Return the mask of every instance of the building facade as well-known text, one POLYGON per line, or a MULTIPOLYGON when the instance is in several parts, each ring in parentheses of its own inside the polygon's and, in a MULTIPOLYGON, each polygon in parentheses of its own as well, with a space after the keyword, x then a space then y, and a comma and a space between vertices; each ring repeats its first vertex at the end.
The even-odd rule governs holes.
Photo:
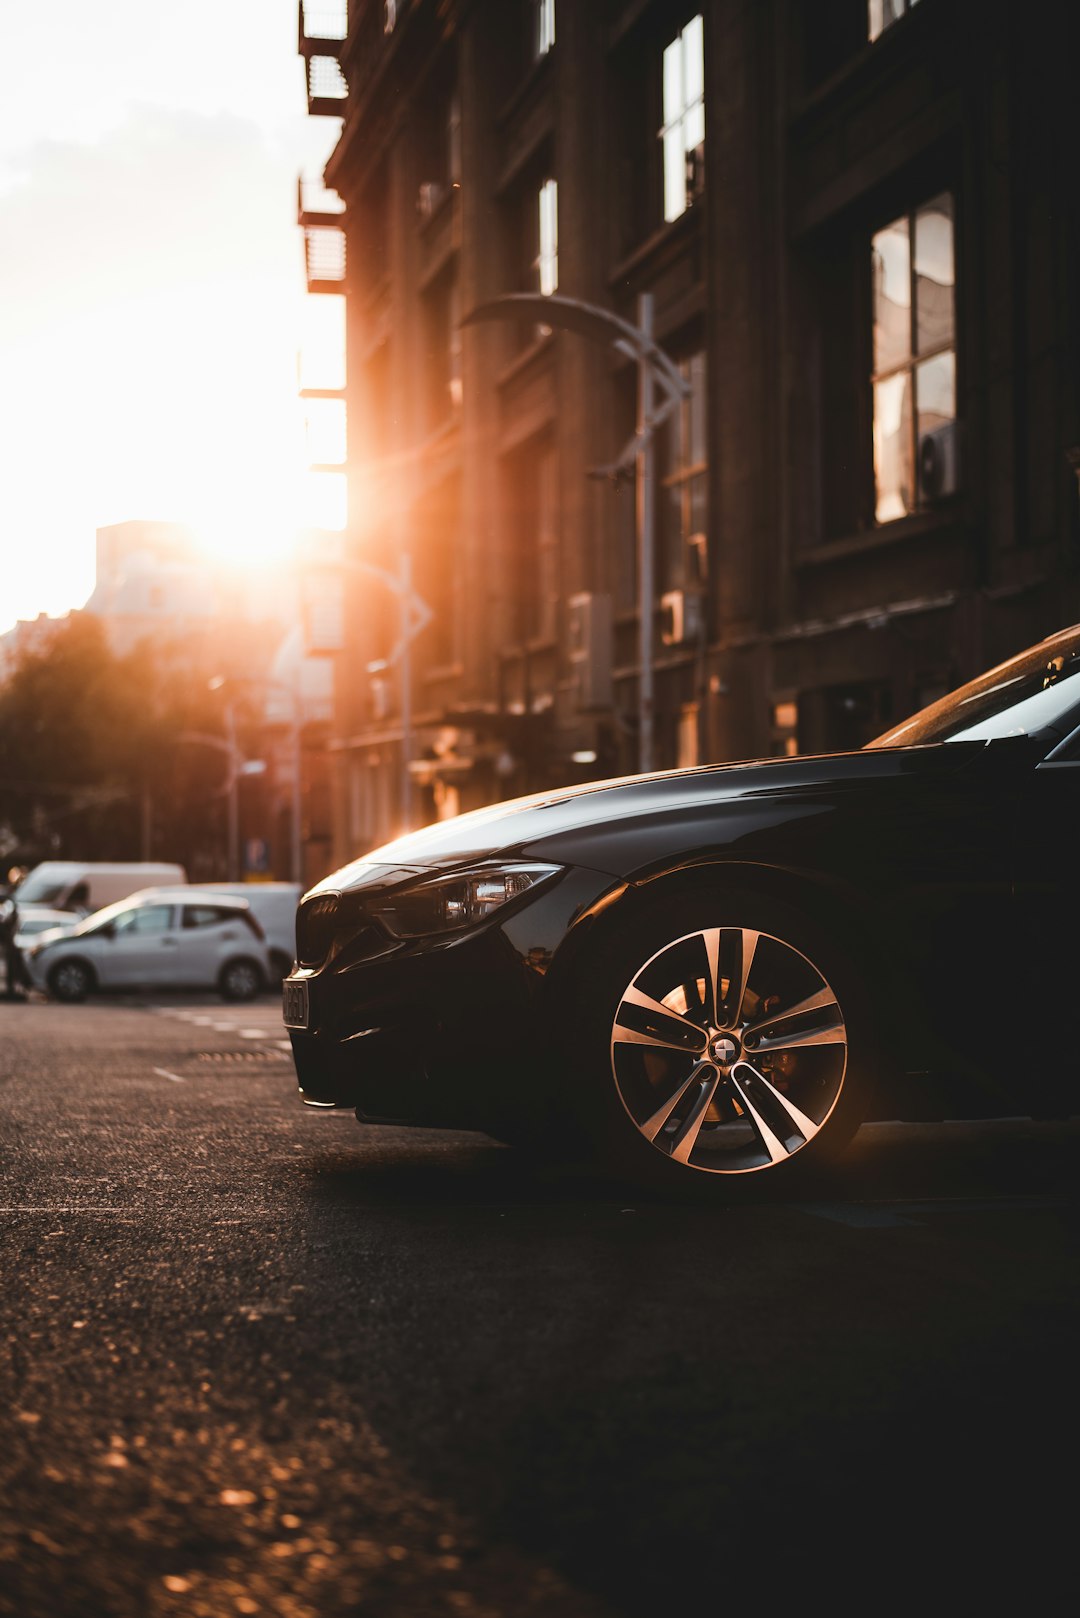
POLYGON ((344 411, 348 510, 334 724, 335 858, 350 858, 407 825, 530 790, 635 770, 642 758, 643 663, 651 667, 651 765, 658 767, 859 745, 941 691, 1080 615, 1080 320, 1080 237, 1072 67, 1078 47, 1077 7, 1039 0, 641 0, 350 0, 347 17, 304 2, 299 15, 311 113, 341 120, 319 203, 300 191, 310 290, 345 298, 346 388, 312 395, 313 408, 344 411), (566 298, 650 329, 683 377, 683 396, 641 443, 641 369, 620 344, 534 318, 469 318, 514 291, 566 298), (432 614, 401 656, 401 600, 382 575, 409 580, 432 614), (640 573, 644 528, 652 532, 650 579, 640 573))

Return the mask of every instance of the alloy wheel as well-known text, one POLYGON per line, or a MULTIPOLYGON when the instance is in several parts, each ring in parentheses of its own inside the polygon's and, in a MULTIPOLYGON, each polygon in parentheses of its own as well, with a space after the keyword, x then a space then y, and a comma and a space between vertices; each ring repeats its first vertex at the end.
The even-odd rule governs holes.
POLYGON ((847 1027, 837 998, 822 972, 795 946, 769 934, 742 927, 718 927, 691 932, 665 945, 645 962, 622 994, 613 1022, 610 1050, 613 1077, 621 1102, 642 1137, 660 1154, 691 1169, 720 1174, 744 1174, 783 1165, 815 1139, 837 1107, 847 1070, 847 1027))

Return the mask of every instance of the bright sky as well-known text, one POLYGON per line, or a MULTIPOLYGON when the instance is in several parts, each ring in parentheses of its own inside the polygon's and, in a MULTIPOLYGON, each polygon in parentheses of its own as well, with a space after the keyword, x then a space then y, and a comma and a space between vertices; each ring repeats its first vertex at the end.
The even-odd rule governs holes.
POLYGON ((307 298, 295 205, 298 173, 318 174, 339 128, 337 121, 307 117, 302 63, 296 52, 297 0, 187 0, 170 6, 135 0, 48 0, 47 6, 0 0, 4 49, 0 56, 0 633, 18 619, 80 606, 92 590, 95 528, 130 519, 189 522, 206 532, 229 559, 278 550, 302 522, 319 520, 305 500, 307 453, 298 394, 298 356, 306 347, 308 383, 336 387, 342 379, 320 370, 310 325, 340 310, 340 300, 307 298))

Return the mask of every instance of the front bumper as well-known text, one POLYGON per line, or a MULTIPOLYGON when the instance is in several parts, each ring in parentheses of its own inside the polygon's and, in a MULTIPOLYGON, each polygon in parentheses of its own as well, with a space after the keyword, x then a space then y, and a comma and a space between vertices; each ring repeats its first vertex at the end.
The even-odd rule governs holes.
POLYGON ((544 1081, 555 1011, 549 1004, 548 975, 554 956, 582 911, 611 884, 611 878, 594 872, 570 871, 506 916, 460 935, 397 943, 373 958, 355 960, 346 950, 315 967, 295 968, 283 986, 284 1001, 302 987, 307 994, 307 1027, 288 1028, 302 1099, 311 1106, 355 1109, 366 1120, 481 1129, 527 1105, 527 1092, 544 1081))

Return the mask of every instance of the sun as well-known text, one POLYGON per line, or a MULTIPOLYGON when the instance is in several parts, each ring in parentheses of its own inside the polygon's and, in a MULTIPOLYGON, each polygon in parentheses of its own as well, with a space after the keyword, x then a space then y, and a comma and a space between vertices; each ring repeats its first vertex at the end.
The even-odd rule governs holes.
POLYGON ((267 493, 247 489, 217 488, 206 499, 207 510, 192 524, 197 548, 220 564, 249 568, 276 567, 294 557, 305 536, 314 529, 339 530, 344 526, 345 502, 344 477, 299 469, 293 479, 278 479, 271 499, 267 493))

